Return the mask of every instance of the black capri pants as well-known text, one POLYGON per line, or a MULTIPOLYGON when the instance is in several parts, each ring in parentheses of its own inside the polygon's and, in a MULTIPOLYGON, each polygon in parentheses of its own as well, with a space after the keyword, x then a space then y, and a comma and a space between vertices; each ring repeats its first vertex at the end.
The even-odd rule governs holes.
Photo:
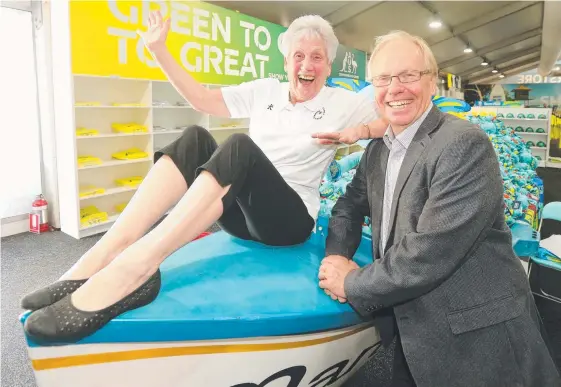
POLYGON ((199 173, 204 170, 212 174, 222 187, 231 186, 228 192, 223 198, 223 214, 217 223, 223 230, 232 235, 245 240, 251 240, 274 246, 284 246, 302 243, 310 236, 315 223, 301 198, 286 182, 271 162, 250 137, 244 134, 233 134, 219 147, 215 140, 207 130, 199 126, 191 126, 184 131, 181 137, 155 153, 155 163, 163 155, 169 156, 181 173, 190 187, 199 173))

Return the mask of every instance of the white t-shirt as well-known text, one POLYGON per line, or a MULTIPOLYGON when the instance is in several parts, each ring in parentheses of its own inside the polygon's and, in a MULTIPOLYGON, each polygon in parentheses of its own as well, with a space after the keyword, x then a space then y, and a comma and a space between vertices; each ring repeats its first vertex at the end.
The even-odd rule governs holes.
POLYGON ((373 100, 366 95, 362 95, 342 88, 323 87, 314 99, 294 105, 289 102, 289 85, 271 77, 243 83, 239 85, 222 88, 223 97, 232 118, 250 118, 249 135, 269 159, 292 189, 297 192, 305 204, 311 217, 317 219, 320 203, 319 188, 322 179, 337 150, 337 145, 321 145, 311 135, 317 132, 336 132, 375 120, 377 116, 373 100))

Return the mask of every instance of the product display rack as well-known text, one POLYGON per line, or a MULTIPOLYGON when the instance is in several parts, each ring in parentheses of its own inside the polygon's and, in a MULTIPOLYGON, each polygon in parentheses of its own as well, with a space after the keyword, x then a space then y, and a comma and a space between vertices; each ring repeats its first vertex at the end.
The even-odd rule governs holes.
MULTIPOLYGON (((153 154, 180 136, 185 128, 191 125, 199 125, 208 129, 217 142, 221 143, 234 133, 248 133, 248 120, 237 120, 212 117, 191 108, 168 81, 95 76, 73 74, 72 79, 72 116, 63 121, 57 130, 62 145, 59 169, 59 179, 61 230, 77 239, 107 231, 118 217, 123 208, 136 192, 138 184, 118 185, 116 180, 137 177, 144 178, 154 163, 153 154), (89 222, 83 224, 80 210, 94 205, 104 216, 90 218, 89 222), (115 159, 113 155, 134 148, 144 153, 141 158, 115 159), (116 124, 133 124, 139 126, 141 131, 118 132, 112 127, 116 124), (95 163, 83 164, 78 162, 79 156, 92 156, 95 163), (87 131, 86 135, 77 134, 79 128, 87 131)), ((218 85, 205 85, 210 88, 218 85)))
POLYGON ((476 114, 490 114, 496 117, 503 122, 506 127, 517 128, 524 130, 516 133, 526 142, 531 142, 536 145, 542 143, 546 146, 529 146, 532 155, 540 159, 538 165, 540 167, 560 167, 559 163, 555 163, 550 160, 549 155, 550 137, 552 128, 551 123, 552 110, 547 108, 500 107, 473 107, 472 112, 476 114), (539 128, 543 129, 543 133, 536 132, 539 128), (528 115, 533 115, 533 118, 527 118, 528 115), (546 118, 537 118, 541 116, 546 118), (522 115, 525 117, 518 117, 522 115))

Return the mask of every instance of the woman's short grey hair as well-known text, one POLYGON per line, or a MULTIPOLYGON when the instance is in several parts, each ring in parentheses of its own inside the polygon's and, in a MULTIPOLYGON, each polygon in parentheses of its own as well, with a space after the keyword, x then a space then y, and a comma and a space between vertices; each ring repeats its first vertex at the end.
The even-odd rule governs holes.
POLYGON ((279 48, 284 57, 288 57, 293 44, 304 38, 320 38, 324 41, 329 62, 331 62, 335 59, 339 42, 335 34, 331 25, 328 21, 317 15, 306 15, 298 18, 293 21, 285 32, 281 36, 279 40, 279 48))
POLYGON ((438 64, 432 51, 426 41, 420 37, 408 33, 404 31, 396 30, 398 31, 392 31, 382 36, 377 37, 369 61, 368 66, 369 78, 372 78, 371 70, 376 56, 383 46, 390 42, 397 40, 407 40, 417 45, 424 59, 426 70, 429 70, 436 78, 438 75, 438 64))

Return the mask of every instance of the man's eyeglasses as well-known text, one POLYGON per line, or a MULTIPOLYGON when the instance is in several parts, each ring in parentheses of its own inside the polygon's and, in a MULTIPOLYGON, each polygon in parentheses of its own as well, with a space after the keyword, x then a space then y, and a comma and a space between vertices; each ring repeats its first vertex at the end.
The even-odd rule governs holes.
POLYGON ((411 71, 406 71, 394 76, 385 75, 377 76, 373 77, 372 84, 377 87, 382 87, 390 85, 394 77, 399 79, 400 83, 410 83, 418 81, 424 75, 432 73, 430 70, 421 71, 415 70, 409 70, 411 71))

